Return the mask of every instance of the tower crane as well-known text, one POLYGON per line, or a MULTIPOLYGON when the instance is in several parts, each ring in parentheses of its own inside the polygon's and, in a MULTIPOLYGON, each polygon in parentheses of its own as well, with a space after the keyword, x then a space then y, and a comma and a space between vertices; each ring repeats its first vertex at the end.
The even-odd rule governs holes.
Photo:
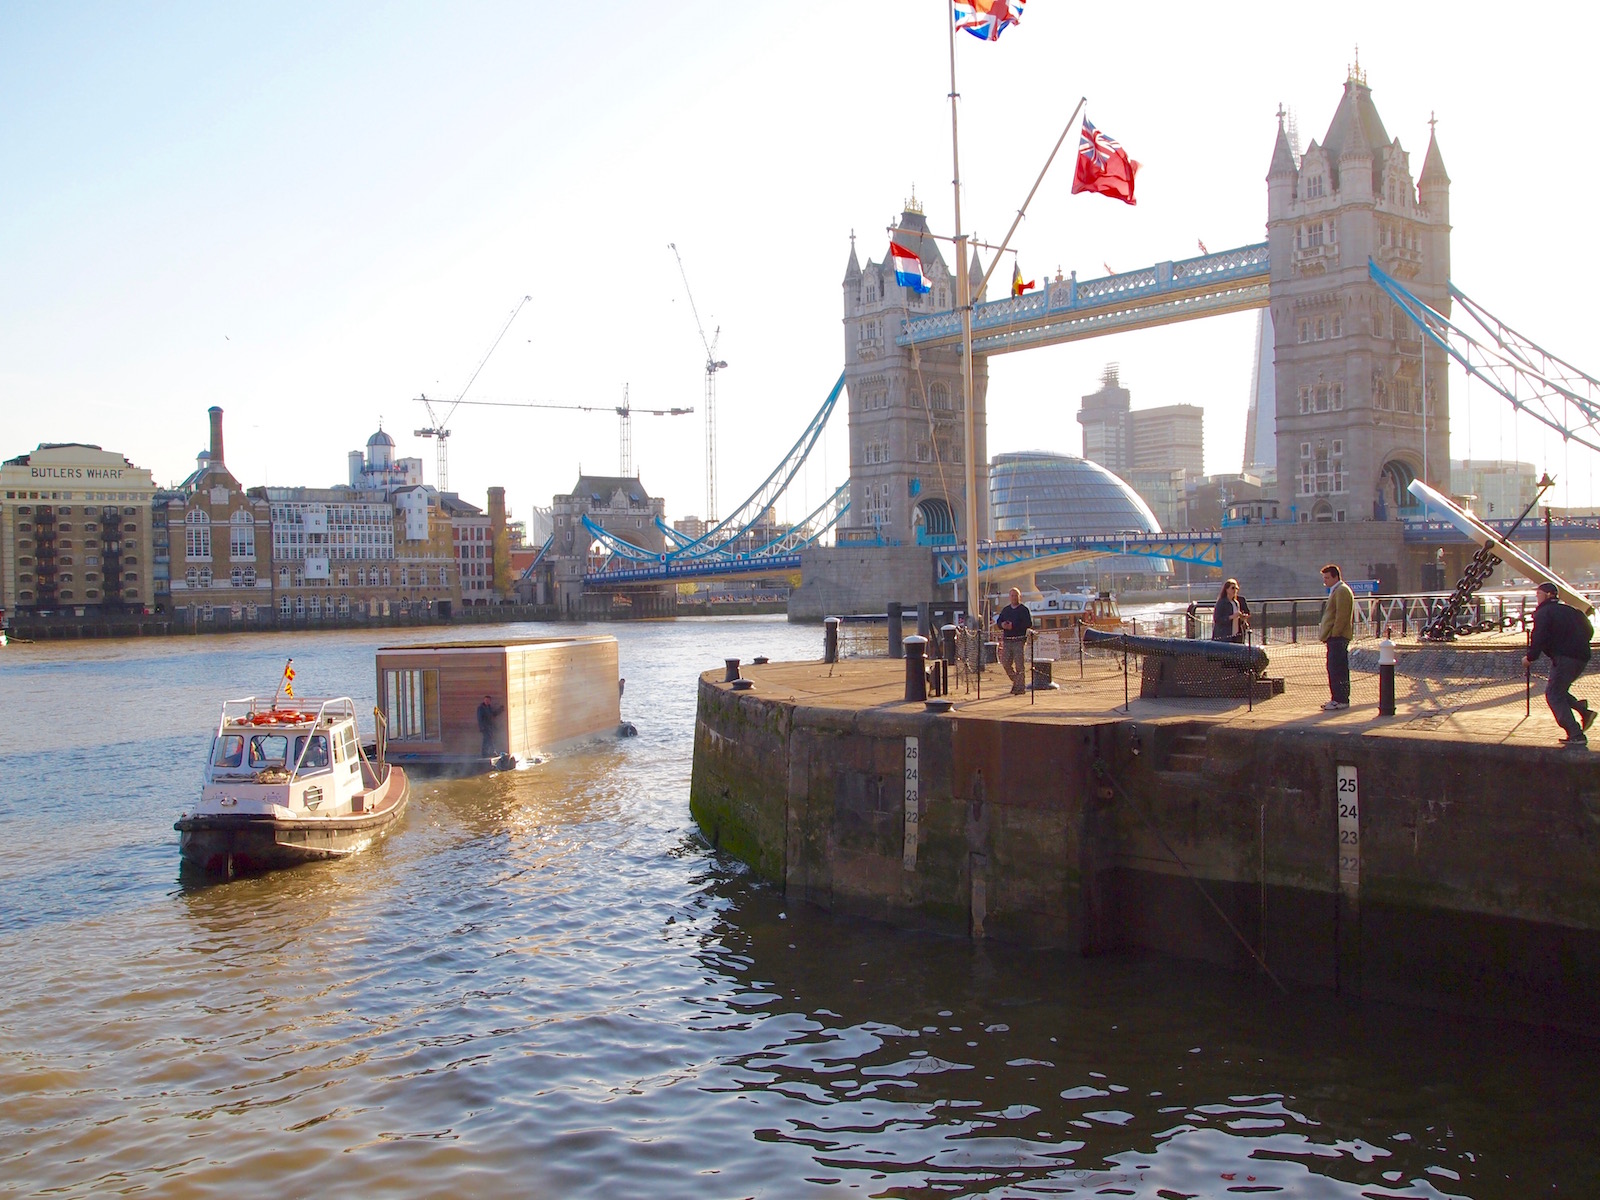
POLYGON ((414 436, 437 439, 436 473, 437 485, 440 492, 448 490, 448 439, 450 435, 448 423, 521 310, 531 299, 531 295, 525 295, 511 313, 453 403, 445 410, 442 419, 436 412, 433 400, 422 393, 417 399, 425 405, 429 423, 427 427, 414 431, 414 436))
POLYGON ((675 255, 706 357, 704 388, 707 488, 705 517, 708 528, 717 522, 717 494, 716 423, 715 403, 716 399, 716 372, 727 367, 727 362, 716 359, 716 348, 720 338, 720 325, 715 331, 711 339, 707 340, 692 294, 682 260, 675 243, 668 243, 675 255))
POLYGON ((694 407, 648 408, 636 408, 631 405, 629 387, 625 383, 622 404, 614 406, 608 406, 515 401, 469 400, 458 400, 456 405, 503 407, 588 412, 615 412, 619 418, 619 474, 623 477, 634 477, 631 420, 633 414, 660 416, 676 416, 693 414, 694 407))

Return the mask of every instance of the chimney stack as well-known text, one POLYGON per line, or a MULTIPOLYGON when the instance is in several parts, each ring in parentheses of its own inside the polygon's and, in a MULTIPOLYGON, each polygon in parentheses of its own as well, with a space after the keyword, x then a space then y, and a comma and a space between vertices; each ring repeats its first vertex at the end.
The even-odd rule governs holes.
POLYGON ((222 429, 223 409, 217 406, 213 406, 209 409, 210 427, 210 461, 213 466, 223 466, 224 460, 223 433, 222 429))

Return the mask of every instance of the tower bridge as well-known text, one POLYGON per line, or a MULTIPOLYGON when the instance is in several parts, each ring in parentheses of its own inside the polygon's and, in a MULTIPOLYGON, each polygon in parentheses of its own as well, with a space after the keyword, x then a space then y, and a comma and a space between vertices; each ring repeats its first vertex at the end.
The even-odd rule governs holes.
MULTIPOLYGON (((1418 589, 1437 546, 1457 538, 1410 507, 1409 483, 1420 478, 1448 492, 1450 413, 1447 362, 1464 354, 1444 333, 1455 294, 1450 286, 1450 182, 1432 125, 1419 173, 1413 174, 1410 153, 1384 126, 1363 71, 1351 69, 1325 135, 1297 153, 1281 114, 1266 177, 1266 241, 1088 280, 1057 276, 1036 293, 990 300, 978 293, 985 271, 976 251, 967 263, 947 263, 916 199, 907 202, 890 238, 917 254, 929 291, 899 287, 886 245, 880 260, 860 259, 853 235, 841 289, 845 369, 824 410, 844 391, 848 399, 850 477, 825 520, 808 523, 804 537, 740 558, 731 552, 731 531, 649 553, 610 543, 604 561, 584 575, 590 586, 793 569, 797 559, 805 578, 790 615, 815 616, 881 606, 886 590, 872 563, 897 579, 896 595, 935 599, 966 571, 959 552, 971 532, 980 538, 980 571, 996 577, 1114 553, 1226 567, 1259 594, 1295 592, 1330 558, 1353 574, 1418 589), (989 356, 1264 307, 1271 341, 1261 346, 1258 396, 1270 396, 1279 507, 1288 520, 1201 533, 991 541, 986 416, 989 356), (967 270, 974 291, 972 384, 977 530, 961 529, 966 502, 957 270, 967 270), (818 541, 830 526, 838 532, 835 547, 818 541)), ((758 495, 764 508, 776 496, 772 480, 793 478, 797 452, 814 444, 822 412, 758 495)), ((1596 530, 1575 521, 1551 536, 1594 537, 1596 530)))

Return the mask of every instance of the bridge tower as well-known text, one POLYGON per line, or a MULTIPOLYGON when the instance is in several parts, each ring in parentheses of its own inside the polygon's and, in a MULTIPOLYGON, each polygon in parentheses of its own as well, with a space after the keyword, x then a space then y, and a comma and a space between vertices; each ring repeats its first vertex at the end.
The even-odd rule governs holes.
MULTIPOLYGON (((920 539, 965 540, 965 456, 959 347, 919 350, 895 345, 905 318, 953 309, 957 282, 928 228, 921 204, 913 197, 906 203, 892 238, 916 253, 932 289, 925 295, 897 285, 887 246, 882 261, 859 264, 852 235, 850 257, 842 284, 852 489, 849 521, 858 538, 872 538, 872 531, 889 545, 914 545, 920 539)), ((973 366, 979 536, 986 536, 989 522, 986 423, 987 358, 976 355, 973 366)), ((976 302, 983 273, 976 252, 968 267, 976 302)))
POLYGON ((1275 331, 1276 471, 1283 514, 1303 523, 1394 522, 1411 502, 1406 487, 1416 477, 1449 491, 1449 402, 1444 352, 1429 345, 1368 276, 1369 257, 1441 312, 1449 313, 1450 236, 1448 179, 1436 139, 1431 136, 1419 179, 1413 180, 1408 153, 1385 130, 1358 59, 1349 71, 1341 100, 1322 142, 1312 141, 1297 161, 1280 109, 1276 143, 1267 179, 1271 320, 1266 327, 1275 331))

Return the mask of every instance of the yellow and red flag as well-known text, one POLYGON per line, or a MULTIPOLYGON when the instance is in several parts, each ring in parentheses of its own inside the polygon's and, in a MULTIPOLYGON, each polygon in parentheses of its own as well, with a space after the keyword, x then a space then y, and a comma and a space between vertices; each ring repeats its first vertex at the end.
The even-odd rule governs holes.
POLYGON ((1036 280, 1023 281, 1019 264, 1014 263, 1014 273, 1012 283, 1012 296, 1019 296, 1027 290, 1033 289, 1036 285, 1036 280))
POLYGON ((295 677, 295 672, 292 665, 293 661, 292 658, 287 661, 283 675, 283 681, 284 693, 288 698, 293 698, 294 694, 293 689, 293 681, 295 677))

